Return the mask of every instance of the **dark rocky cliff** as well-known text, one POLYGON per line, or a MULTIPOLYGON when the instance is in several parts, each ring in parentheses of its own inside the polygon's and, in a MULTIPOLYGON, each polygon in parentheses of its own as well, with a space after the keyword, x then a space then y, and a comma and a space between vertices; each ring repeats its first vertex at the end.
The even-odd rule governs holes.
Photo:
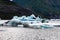
POLYGON ((5 0, 6 1, 2 0, 4 1, 0 1, 0 18, 5 19, 10 19, 14 16, 18 16, 27 15, 27 16, 33 14, 34 14, 34 12, 25 8, 21 6, 16 5, 14 2, 12 2, 5 0))
POLYGON ((60 0, 14 0, 18 5, 22 5, 26 7, 26 8, 30 8, 32 10, 36 13, 38 14, 42 14, 46 17, 53 18, 60 18, 60 0))
POLYGON ((0 17, 3 19, 10 19, 14 16, 20 16, 25 15, 29 15, 33 14, 33 12, 24 8, 19 6, 18 8, 18 6, 10 5, 5 5, 7 4, 1 5, 0 3, 0 17))

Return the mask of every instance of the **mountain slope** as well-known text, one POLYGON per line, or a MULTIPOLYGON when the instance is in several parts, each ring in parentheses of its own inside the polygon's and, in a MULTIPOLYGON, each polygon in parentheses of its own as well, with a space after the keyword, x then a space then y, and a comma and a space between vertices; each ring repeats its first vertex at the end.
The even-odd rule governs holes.
POLYGON ((19 6, 18 8, 18 6, 10 5, 5 5, 7 4, 1 5, 0 3, 0 17, 3 19, 10 19, 14 16, 20 16, 25 15, 29 15, 33 14, 33 12, 24 8, 19 6))
POLYGON ((34 12, 25 8, 21 6, 16 5, 14 2, 6 1, 7 0, 3 1, 5 0, 2 1, 0 0, 0 18, 5 19, 10 19, 14 16, 19 16, 26 15, 30 15, 34 13, 34 12))
POLYGON ((39 13, 43 15, 48 18, 60 18, 60 0, 15 0, 15 2, 19 5, 21 5, 34 11, 34 12, 39 14, 39 13))
POLYGON ((27 8, 26 9, 24 5, 22 8, 22 5, 18 5, 14 2, 12 2, 8 0, 0 0, 0 18, 5 19, 12 19, 13 16, 20 16, 24 15, 29 16, 27 15, 35 14, 36 16, 40 16, 44 18, 45 17, 47 17, 42 14, 38 13, 38 14, 34 12, 34 11, 27 8))

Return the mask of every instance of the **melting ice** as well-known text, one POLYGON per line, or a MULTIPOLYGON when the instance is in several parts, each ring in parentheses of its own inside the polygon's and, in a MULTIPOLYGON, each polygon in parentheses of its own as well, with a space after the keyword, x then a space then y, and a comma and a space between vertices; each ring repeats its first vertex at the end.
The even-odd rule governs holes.
MULTIPOLYGON (((35 28, 41 28, 42 25, 43 29, 45 27, 53 27, 51 25, 47 24, 46 25, 43 23, 42 22, 42 18, 38 17, 40 16, 37 17, 33 14, 29 16, 24 16, 20 17, 16 16, 13 17, 8 24, 13 26, 24 25, 22 26, 26 25, 27 26, 28 24, 28 27, 35 28)), ((47 23, 46 21, 45 23, 47 23)))

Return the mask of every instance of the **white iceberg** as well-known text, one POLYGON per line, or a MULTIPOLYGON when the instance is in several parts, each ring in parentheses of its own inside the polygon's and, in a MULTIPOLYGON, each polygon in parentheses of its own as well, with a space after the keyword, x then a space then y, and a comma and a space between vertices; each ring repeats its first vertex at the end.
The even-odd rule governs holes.
POLYGON ((33 14, 30 16, 21 16, 23 17, 14 16, 13 19, 12 18, 8 24, 12 25, 13 26, 18 26, 16 25, 20 26, 22 26, 17 24, 21 23, 26 26, 27 25, 29 25, 29 27, 36 28, 41 28, 39 27, 46 28, 54 27, 49 24, 49 26, 46 19, 39 18, 41 17, 37 16, 39 17, 35 17, 35 15, 33 14), (46 25, 44 24, 47 23, 46 25), (42 22, 43 20, 43 24, 42 22))

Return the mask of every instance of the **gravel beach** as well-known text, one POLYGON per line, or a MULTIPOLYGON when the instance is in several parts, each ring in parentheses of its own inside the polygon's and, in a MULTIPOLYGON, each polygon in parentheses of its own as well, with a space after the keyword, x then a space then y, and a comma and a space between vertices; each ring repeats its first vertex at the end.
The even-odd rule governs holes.
POLYGON ((0 27, 0 40, 60 40, 60 28, 58 27, 57 27, 50 29, 37 29, 27 28, 23 28, 11 27, 0 27))

